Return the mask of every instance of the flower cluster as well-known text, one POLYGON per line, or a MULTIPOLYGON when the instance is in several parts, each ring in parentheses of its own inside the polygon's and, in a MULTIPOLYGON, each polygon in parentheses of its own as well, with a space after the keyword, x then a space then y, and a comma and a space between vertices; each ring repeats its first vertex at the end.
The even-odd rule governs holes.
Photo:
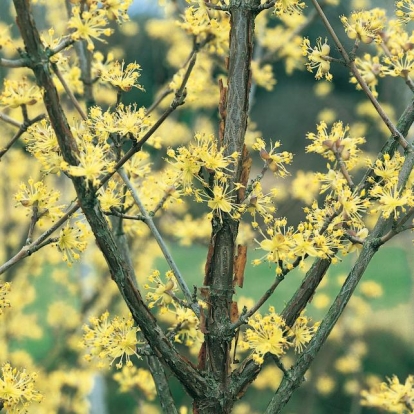
POLYGON ((42 164, 42 170, 46 173, 59 173, 61 170, 61 164, 63 160, 60 154, 60 150, 55 132, 49 122, 45 118, 39 122, 29 127, 25 136, 25 141, 27 144, 27 150, 42 164))
POLYGON ((77 142, 79 150, 79 154, 77 154, 78 161, 78 165, 70 165, 66 162, 62 162, 61 165, 62 170, 74 177, 85 177, 91 186, 98 186, 101 176, 107 173, 112 172, 115 162, 111 159, 110 144, 103 140, 96 141, 96 136, 89 130, 82 127, 77 132, 74 128, 73 131, 77 137, 77 142))
POLYGON ((121 62, 116 61, 104 68, 107 70, 102 71, 100 75, 100 79, 105 82, 109 82, 113 86, 123 91, 130 91, 134 87, 143 91, 143 87, 136 81, 140 76, 140 65, 135 62, 127 64, 125 68, 125 61, 121 62))
POLYGON ((405 383, 400 383, 399 379, 394 375, 390 380, 388 377, 388 383, 384 382, 372 388, 368 391, 364 390, 361 393, 362 400, 361 404, 365 406, 380 408, 380 409, 395 413, 407 413, 413 411, 414 403, 414 375, 410 375, 406 378, 405 383))
POLYGON ((309 62, 305 64, 309 72, 313 72, 314 69, 318 69, 317 70, 315 77, 318 80, 324 77, 326 80, 331 81, 332 79, 332 74, 328 71, 330 71, 330 60, 329 62, 330 47, 327 43, 327 38, 323 44, 321 38, 317 38, 316 45, 312 50, 309 39, 303 39, 302 48, 303 55, 308 57, 309 62))
POLYGON ((84 333, 82 343, 83 346, 89 348, 89 352, 84 358, 89 361, 98 358, 98 367, 105 367, 104 360, 109 360, 111 365, 117 359, 116 368, 122 368, 125 359, 127 366, 132 366, 131 357, 133 355, 139 357, 136 350, 137 346, 142 343, 136 338, 140 328, 134 327, 134 322, 130 316, 128 319, 116 317, 109 321, 109 312, 104 312, 99 319, 95 317, 90 318, 91 326, 85 325, 83 328, 84 333))
POLYGON ((330 131, 328 133, 328 128, 326 123, 323 120, 317 127, 317 133, 308 133, 306 137, 313 142, 305 148, 307 152, 314 152, 320 154, 325 158, 332 162, 336 161, 339 156, 349 170, 351 170, 356 164, 358 160, 357 156, 360 152, 358 146, 364 143, 365 139, 362 137, 352 137, 348 136, 349 126, 344 127, 342 121, 335 122, 332 126, 330 131))
POLYGON ((116 380, 119 385, 119 392, 130 392, 136 389, 140 390, 144 394, 147 399, 151 401, 155 399, 156 395, 156 391, 155 384, 153 378, 151 374, 148 370, 142 368, 138 368, 134 366, 124 365, 121 371, 116 372, 112 377, 116 380))
POLYGON ((76 227, 70 226, 69 222, 61 229, 56 245, 58 249, 62 254, 63 259, 70 267, 74 261, 79 260, 81 251, 82 252, 87 248, 87 238, 89 237, 90 233, 85 224, 80 221, 76 221, 76 227))
POLYGON ((217 13, 213 11, 208 11, 204 5, 200 2, 200 7, 189 6, 184 12, 183 21, 176 22, 178 26, 190 34, 197 37, 198 42, 209 41, 208 50, 217 54, 224 55, 228 48, 228 34, 230 28, 228 16, 222 13, 217 13))
POLYGON ((71 36, 73 40, 86 40, 88 50, 92 51, 95 47, 93 41, 93 39, 103 42, 106 42, 101 36, 110 36, 113 31, 107 27, 108 23, 107 14, 105 10, 101 8, 98 8, 98 3, 91 3, 89 6, 89 10, 83 10, 83 12, 79 6, 72 7, 72 15, 68 23, 68 28, 72 29, 71 36))
POLYGON ((35 182, 34 179, 30 178, 27 184, 21 183, 19 187, 19 192, 16 193, 14 197, 18 204, 33 211, 35 210, 35 217, 37 222, 42 226, 42 218, 47 217, 53 221, 60 217, 63 213, 63 205, 57 205, 56 203, 60 196, 60 192, 53 190, 49 190, 42 181, 35 182))
POLYGON ((414 19, 414 4, 412 0, 399 0, 395 2, 396 9, 395 13, 398 19, 398 21, 405 24, 408 23, 414 19))
POLYGON ((357 40, 368 44, 374 41, 380 43, 381 41, 380 32, 384 29, 386 21, 385 9, 375 8, 368 11, 356 11, 352 12, 350 18, 341 15, 341 21, 344 26, 346 33, 350 39, 357 40))
POLYGON ((396 153, 392 159, 386 153, 382 160, 378 159, 373 166, 374 172, 378 178, 377 180, 370 180, 373 184, 369 191, 369 195, 378 203, 377 207, 371 210, 374 214, 378 211, 382 213, 383 217, 387 218, 393 215, 394 219, 397 219, 401 213, 405 212, 408 206, 414 206, 413 182, 410 179, 405 188, 401 190, 398 187, 398 173, 404 161, 404 156, 396 153))
POLYGON ((287 227, 287 222, 286 218, 282 218, 276 219, 272 225, 266 229, 266 235, 261 231, 263 238, 262 242, 257 241, 259 248, 267 253, 262 257, 253 261, 254 266, 266 261, 276 263, 276 273, 281 274, 285 268, 289 270, 293 268, 293 263, 297 261, 302 268, 304 265, 304 259, 309 256, 323 258, 331 258, 335 261, 335 254, 341 245, 341 237, 343 234, 343 229, 330 227, 328 231, 322 234, 321 229, 324 223, 316 217, 314 210, 307 209, 308 213, 307 218, 310 222, 300 223, 295 230, 293 226, 287 227))
POLYGON ((0 105, 13 108, 16 108, 22 105, 33 105, 42 100, 42 92, 40 88, 36 85, 32 85, 28 82, 26 78, 21 79, 23 80, 17 81, 6 79, 4 81, 4 89, 0 97, 0 105))
POLYGON ((177 289, 173 272, 168 270, 165 274, 166 280, 165 284, 160 277, 160 273, 158 270, 154 270, 148 279, 151 284, 145 284, 144 288, 150 291, 146 295, 146 300, 149 301, 148 308, 152 308, 156 305, 160 306, 162 313, 166 312, 173 301, 173 297, 174 293, 177 289))
POLYGON ((255 142, 252 146, 253 149, 259 151, 261 158, 266 162, 269 169, 276 175, 281 177, 285 177, 289 174, 285 166, 291 164, 293 158, 293 154, 287 151, 277 152, 277 150, 282 144, 278 141, 271 145, 269 151, 266 150, 266 145, 265 141, 261 138, 256 138, 255 142))
POLYGON ((14 413, 22 412, 33 402, 42 402, 43 396, 34 388, 34 384, 37 377, 36 373, 29 374, 24 370, 20 371, 13 367, 8 363, 4 363, 1 368, 0 385, 0 400, 7 412, 14 413))
POLYGON ((275 8, 274 11, 277 16, 280 16, 284 14, 302 14, 303 10, 306 7, 305 2, 298 0, 276 0, 275 4, 275 8))
POLYGON ((263 317, 260 313, 257 313, 248 320, 248 327, 244 334, 244 343, 242 343, 242 349, 249 349, 253 351, 252 357, 254 362, 259 365, 264 362, 264 356, 269 353, 279 357, 284 354, 286 350, 291 344, 287 338, 287 336, 289 329, 286 325, 285 321, 276 313, 274 307, 269 307, 269 313, 263 317))

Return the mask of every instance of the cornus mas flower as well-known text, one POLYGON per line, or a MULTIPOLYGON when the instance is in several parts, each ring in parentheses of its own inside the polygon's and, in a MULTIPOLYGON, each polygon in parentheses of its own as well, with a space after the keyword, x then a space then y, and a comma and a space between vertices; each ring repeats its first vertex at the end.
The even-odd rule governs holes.
POLYGON ((43 397, 34 387, 34 383, 37 377, 36 373, 29 374, 24 370, 20 371, 15 368, 12 368, 9 363, 4 363, 1 368, 0 383, 0 399, 8 413, 18 413, 24 411, 33 402, 42 402, 43 397))
POLYGON ((323 120, 316 126, 317 130, 317 133, 307 133, 306 137, 314 142, 306 147, 306 152, 314 152, 320 154, 325 158, 332 162, 336 161, 336 157, 339 156, 345 164, 348 170, 352 169, 356 165, 357 161, 356 155, 360 152, 358 146, 365 142, 365 138, 361 137, 353 137, 347 136, 349 130, 349 126, 344 127, 342 122, 340 121, 334 123, 329 132, 327 125, 323 120))
POLYGON ((260 215, 264 219, 265 223, 269 223, 273 218, 273 214, 276 210, 273 199, 269 194, 264 195, 262 189, 261 182, 256 182, 253 186, 252 192, 250 194, 247 200, 245 200, 245 207, 246 211, 252 215, 254 221, 252 222, 253 227, 258 227, 258 224, 256 220, 256 214, 260 215))
POLYGON ((275 4, 275 8, 274 10, 276 15, 279 16, 283 14, 301 14, 306 6, 305 2, 296 0, 276 0, 275 4))
POLYGON ((414 67, 414 53, 412 50, 401 51, 396 55, 383 57, 384 64, 381 71, 383 75, 397 76, 406 77, 413 71, 414 67))
MULTIPOLYGON (((379 56, 372 56, 366 52, 362 59, 358 57, 355 58, 355 64, 359 71, 362 77, 376 98, 378 95, 376 88, 378 84, 378 76, 382 75, 382 71, 383 67, 379 61, 379 56)), ((356 78, 352 76, 349 82, 356 84, 356 90, 361 90, 362 89, 356 78)))
POLYGON ((68 221, 66 226, 61 229, 57 243, 58 250, 62 253, 64 262, 65 261, 70 267, 74 261, 79 260, 81 251, 82 252, 87 248, 87 239, 90 233, 84 223, 77 221, 74 227, 70 226, 68 221))
POLYGON ((99 367, 105 367, 104 360, 109 360, 111 365, 116 360, 120 361, 116 365, 117 369, 122 368, 124 360, 127 366, 133 366, 130 359, 133 354, 139 357, 136 351, 137 346, 142 343, 137 338, 137 332, 139 332, 139 328, 132 326, 135 324, 130 316, 128 319, 115 317, 110 322, 108 312, 104 312, 99 319, 95 317, 90 318, 91 326, 85 325, 83 328, 84 333, 82 343, 85 347, 89 348, 90 353, 85 356, 86 360, 90 361, 97 358, 99 367))
POLYGON ((394 184, 393 186, 388 186, 376 185, 368 192, 371 196, 376 198, 376 199, 380 206, 371 210, 372 213, 381 212, 384 218, 388 218, 392 214, 396 220, 400 216, 401 212, 405 212, 407 206, 414 207, 414 198, 412 188, 407 188, 402 191, 398 191, 398 184, 394 184))
POLYGON ((307 317, 302 313, 297 319, 293 327, 289 330, 289 334, 288 336, 292 343, 292 345, 297 353, 301 353, 312 338, 319 326, 319 323, 315 323, 313 326, 309 326, 311 319, 307 317))
POLYGON ((272 143, 268 152, 266 149, 266 145, 265 141, 261 138, 256 138, 255 142, 252 146, 253 149, 259 151, 261 158, 267 163, 269 168, 274 174, 279 176, 283 178, 289 174, 284 164, 290 164, 293 159, 293 154, 286 151, 279 153, 275 151, 281 146, 281 142, 277 141, 273 144, 272 143))
POLYGON ((255 363, 259 365, 264 362, 264 357, 268 352, 278 357, 279 357, 285 353, 285 351, 291 344, 286 337, 288 330, 284 321, 275 311, 274 307, 269 307, 269 313, 263 317, 261 314, 257 313, 248 320, 248 327, 244 334, 244 344, 242 344, 243 348, 253 350, 252 358, 255 363))
POLYGON ((42 99, 42 94, 41 90, 38 86, 34 85, 30 85, 26 78, 21 79, 23 80, 17 81, 5 79, 4 82, 4 88, 2 93, 0 96, 0 105, 7 107, 16 108, 22 105, 33 105, 42 99))
POLYGON ((404 24, 408 23, 413 20, 414 20, 414 4, 412 0, 400 0, 395 2, 396 9, 395 14, 396 15, 399 22, 404 24))
POLYGON ((125 61, 121 63, 117 61, 109 65, 107 70, 103 71, 100 76, 101 80, 105 82, 109 82, 113 86, 118 88, 123 91, 130 91, 134 87, 143 91, 143 86, 136 82, 140 75, 141 66, 135 62, 129 63, 125 68, 125 61))
POLYGON ((368 391, 364 390, 361 393, 362 400, 361 404, 365 406, 375 407, 392 412, 399 413, 403 413, 412 412, 412 408, 414 405, 414 376, 409 374, 404 383, 400 383, 398 377, 394 376, 391 379, 387 377, 387 383, 384 382, 372 388, 368 391))
POLYGON ((78 156, 79 164, 75 166, 69 164, 65 162, 61 162, 62 169, 72 176, 79 177, 85 177, 89 182, 93 186, 97 185, 101 176, 106 173, 111 172, 115 163, 107 158, 111 146, 105 142, 100 142, 94 143, 94 137, 86 131, 83 131, 78 143, 80 151, 78 156))
POLYGON ((314 69, 318 69, 317 70, 315 77, 318 80, 325 76, 325 80, 332 81, 332 74, 329 73, 330 67, 330 63, 329 59, 330 47, 327 43, 327 38, 323 44, 321 38, 319 37, 316 42, 316 47, 311 48, 309 39, 303 39, 302 46, 302 51, 303 55, 307 57, 309 61, 306 65, 308 71, 313 72, 314 69))
POLYGON ((346 16, 341 16, 341 21, 349 38, 354 40, 357 39, 364 43, 368 44, 374 41, 380 43, 381 41, 380 33, 385 26, 386 20, 385 9, 374 8, 374 9, 367 11, 358 11, 352 12, 349 20, 346 16))
POLYGON ((24 136, 25 141, 27 144, 27 149, 35 158, 39 160, 42 165, 42 170, 46 173, 59 174, 61 170, 60 166, 63 160, 60 154, 60 150, 55 133, 49 122, 45 119, 44 119, 39 122, 29 127, 26 134, 24 136))
POLYGON ((37 208, 37 216, 39 220, 39 225, 42 225, 41 217, 47 217, 54 220, 60 217, 63 213, 63 205, 55 205, 61 195, 58 191, 48 190, 44 183, 41 181, 35 182, 31 177, 27 184, 21 183, 19 187, 20 191, 16 193, 14 197, 18 204, 30 209, 30 211, 37 208))
POLYGON ((151 309, 156 305, 160 307, 162 313, 166 312, 173 301, 172 294, 177 291, 174 275, 172 271, 165 272, 166 282, 163 282, 160 277, 160 273, 158 270, 154 270, 148 278, 150 284, 145 284, 144 288, 150 291, 146 295, 146 300, 149 301, 148 306, 151 309))
POLYGON ((213 214, 217 214, 222 222, 223 217, 222 213, 227 213, 234 219, 239 219, 242 208, 237 204, 232 201, 233 197, 233 191, 241 187, 236 182, 234 190, 230 190, 229 185, 225 183, 220 183, 219 181, 215 180, 214 184, 211 190, 211 195, 204 194, 204 198, 208 200, 207 203, 208 207, 212 210, 208 218, 212 218, 213 214))
POLYGON ((97 4, 91 3, 88 11, 81 11, 80 7, 76 6, 72 8, 72 16, 68 23, 68 28, 73 30, 71 34, 71 38, 76 41, 81 39, 86 40, 88 50, 92 51, 95 47, 93 43, 93 39, 103 42, 106 42, 102 38, 103 35, 108 36, 113 32, 112 29, 106 27, 108 23, 105 10, 99 9, 97 4))

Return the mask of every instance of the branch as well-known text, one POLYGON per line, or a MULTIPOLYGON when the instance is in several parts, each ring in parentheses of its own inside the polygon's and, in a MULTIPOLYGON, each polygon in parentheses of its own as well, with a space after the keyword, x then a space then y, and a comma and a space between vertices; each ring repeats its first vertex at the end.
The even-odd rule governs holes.
POLYGON ((188 303, 188 304, 197 316, 200 317, 200 310, 197 302, 193 302, 192 295, 180 271, 167 247, 152 218, 146 210, 144 205, 139 197, 137 192, 130 181, 123 169, 119 169, 118 173, 131 193, 132 197, 139 208, 143 217, 143 221, 148 225, 162 252, 166 260, 173 272, 178 284, 188 303))
POLYGON ((6 145, 4 148, 0 149, 0 161, 3 156, 14 144, 20 137, 24 132, 26 132, 29 127, 37 122, 38 122, 45 118, 45 115, 43 114, 37 116, 31 120, 26 120, 21 124, 4 114, 0 113, 0 119, 1 119, 10 124, 19 127, 19 130, 6 145))
MULTIPOLYGON (((371 260, 381 244, 381 239, 387 228, 392 224, 393 216, 386 219, 381 216, 378 220, 372 232, 367 238, 362 247, 361 253, 343 285, 340 291, 325 317, 322 321, 320 326, 308 345, 295 364, 289 371, 289 377, 285 376, 270 403, 265 413, 268 414, 274 414, 279 413, 289 400, 293 392, 300 384, 301 380, 340 317, 371 260)), ((414 152, 412 151, 407 154, 399 174, 398 188, 403 189, 409 177, 414 165, 414 152)))
MULTIPOLYGON (((73 177, 72 181, 78 196, 79 203, 94 234, 97 243, 107 262, 112 278, 116 283, 135 321, 140 328, 155 354, 165 361, 193 398, 200 398, 204 396, 207 390, 211 388, 196 368, 180 355, 166 336, 145 304, 140 293, 136 288, 132 279, 133 271, 129 264, 125 262, 106 220, 99 206, 96 202, 96 194, 90 188, 86 180, 81 177, 73 177)), ((44 101, 51 124, 54 129, 64 160, 71 165, 76 165, 77 157, 77 146, 71 130, 59 101, 59 97, 51 76, 48 65, 44 64, 46 60, 45 51, 32 15, 29 3, 25 0, 14 0, 17 17, 17 23, 28 54, 30 55, 33 62, 33 70, 37 83, 44 89, 44 101)))
POLYGON ((393 137, 405 150, 409 147, 408 143, 400 132, 385 113, 382 107, 372 93, 356 66, 354 61, 349 56, 323 11, 317 0, 311 0, 327 30, 333 39, 348 68, 349 68, 357 80, 361 88, 371 102, 383 121, 390 131, 393 137))

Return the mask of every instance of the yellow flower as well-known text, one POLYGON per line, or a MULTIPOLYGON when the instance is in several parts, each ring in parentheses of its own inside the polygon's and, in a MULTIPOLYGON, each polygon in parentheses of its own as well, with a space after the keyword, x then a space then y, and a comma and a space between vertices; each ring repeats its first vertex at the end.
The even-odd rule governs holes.
MULTIPOLYGON (((378 95, 376 88, 378 81, 378 76, 383 75, 383 67, 379 61, 379 56, 372 56, 366 52, 362 59, 356 56, 355 64, 365 82, 368 86, 376 98, 378 95)), ((362 89, 356 78, 352 76, 349 82, 356 84, 356 89, 360 90, 362 89)))
POLYGON ((330 68, 330 63, 329 59, 330 47, 327 43, 327 38, 323 44, 321 42, 321 38, 319 37, 316 42, 316 47, 311 48, 310 43, 308 39, 303 39, 302 47, 303 55, 308 57, 309 62, 306 65, 308 71, 313 72, 313 70, 317 68, 315 79, 320 80, 323 76, 328 81, 332 81, 332 74, 329 72, 330 68))
POLYGON ((395 2, 396 9, 395 13, 399 22, 404 24, 408 23, 414 19, 414 4, 412 0, 399 0, 395 2))
POLYGON ((8 413, 16 413, 21 412, 33 402, 38 402, 42 401, 43 397, 38 391, 34 389, 34 383, 37 377, 37 373, 28 374, 25 370, 19 371, 15 368, 12 368, 9 363, 4 363, 1 368, 2 373, 0 377, 0 399, 8 413))
POLYGON ((245 332, 244 337, 245 344, 244 346, 253 351, 252 357, 255 363, 261 365, 264 361, 264 357, 268 352, 278 357, 284 354, 286 349, 290 344, 285 335, 288 329, 282 318, 276 314, 273 307, 269 307, 269 312, 267 315, 263 316, 258 313, 253 317, 249 318, 248 323, 248 327, 245 332))
POLYGON ((345 16, 341 16, 341 22, 343 23, 346 33, 350 39, 358 39, 364 43, 370 44, 374 40, 379 43, 382 41, 379 33, 383 30, 386 20, 385 9, 375 8, 368 11, 353 11, 349 19, 345 16))
POLYGON ((79 260, 81 251, 82 252, 87 248, 87 242, 86 240, 90 233, 84 224, 79 221, 75 223, 77 228, 69 226, 69 222, 67 222, 66 226, 61 229, 59 237, 57 242, 57 246, 59 250, 63 255, 63 259, 70 267, 74 261, 79 260))
POLYGON ((63 205, 55 205, 60 196, 60 192, 53 190, 48 190, 44 183, 41 181, 35 182, 31 177, 27 184, 21 183, 19 187, 20 191, 16 193, 14 197, 18 204, 30 209, 31 211, 36 210, 36 216, 40 226, 42 223, 42 217, 48 217, 53 221, 63 215, 63 205))
POLYGON ((103 35, 107 36, 111 35, 112 31, 111 29, 106 27, 108 23, 106 13, 104 9, 98 9, 98 5, 93 3, 89 5, 89 11, 81 11, 80 7, 77 6, 72 8, 72 16, 68 23, 68 29, 74 29, 71 34, 72 40, 79 40, 81 39, 86 40, 88 50, 94 50, 94 45, 92 39, 95 39, 104 42, 104 40, 100 37, 103 35))
POLYGON ((276 0, 275 5, 275 13, 278 17, 279 16, 283 14, 291 14, 295 13, 297 14, 301 14, 304 8, 306 7, 305 2, 298 0, 276 0))
POLYGON ((387 378, 388 383, 384 382, 373 387, 369 391, 363 390, 361 393, 362 400, 361 404, 365 406, 375 407, 392 412, 401 413, 412 412, 412 408, 414 405, 414 376, 410 375, 407 377, 405 383, 400 383, 398 378, 394 375, 391 379, 387 378))
POLYGON ((42 100, 42 91, 38 86, 29 84, 26 78, 19 81, 15 81, 6 79, 4 81, 4 90, 0 96, 0 105, 13 108, 16 108, 22 105, 33 105, 38 102, 42 100))
POLYGON ((110 366, 115 360, 119 360, 115 367, 122 368, 124 359, 127 366, 133 366, 130 359, 133 354, 139 357, 136 351, 137 346, 142 343, 137 338, 137 332, 139 332, 139 328, 133 326, 134 322, 130 316, 128 319, 115 317, 109 322, 109 312, 104 312, 99 319, 95 317, 90 319, 92 327, 85 325, 83 328, 84 333, 82 343, 85 347, 89 347, 90 353, 84 357, 89 361, 96 357, 99 360, 98 367, 104 367, 102 360, 110 359, 110 366))
POLYGON ((165 275, 167 280, 164 284, 160 277, 160 273, 158 270, 154 270, 148 278, 151 284, 145 284, 144 287, 145 289, 150 290, 146 295, 146 300, 149 301, 148 306, 149 308, 153 308, 156 304, 161 307, 161 312, 166 312, 169 306, 173 301, 172 295, 177 291, 174 274, 171 270, 166 272, 165 275))
POLYGON ((135 62, 133 63, 129 63, 124 69, 125 63, 123 60, 122 63, 116 61, 109 65, 107 70, 103 71, 100 76, 101 80, 105 82, 109 82, 113 86, 118 88, 123 91, 130 91, 134 87, 141 90, 144 90, 142 86, 136 81, 140 76, 140 65, 135 62))

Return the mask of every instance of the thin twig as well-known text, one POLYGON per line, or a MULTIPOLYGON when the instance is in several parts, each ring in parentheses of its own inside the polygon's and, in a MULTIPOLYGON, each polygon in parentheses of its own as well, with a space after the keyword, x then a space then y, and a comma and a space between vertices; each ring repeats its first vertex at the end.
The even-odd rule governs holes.
POLYGON ((83 120, 87 120, 87 116, 85 112, 83 110, 80 104, 69 87, 66 81, 60 71, 58 67, 55 63, 52 63, 52 68, 65 90, 69 98, 78 112, 81 116, 83 120))
POLYGON ((0 119, 1 119, 13 125, 14 126, 18 126, 19 130, 6 145, 4 148, 0 149, 0 161, 3 156, 14 144, 21 136, 23 133, 27 131, 28 127, 45 118, 44 114, 39 115, 31 120, 25 121, 25 122, 21 124, 8 117, 8 116, 0 113, 0 119))
POLYGON ((379 115, 393 136, 405 150, 409 148, 409 144, 404 137, 388 117, 368 86, 360 73, 353 60, 349 56, 324 13, 317 0, 311 0, 327 30, 333 39, 348 68, 349 68, 364 92, 373 105, 379 115))
POLYGON ((137 192, 131 182, 122 168, 119 168, 118 173, 131 193, 134 200, 144 217, 144 221, 148 226, 162 251, 165 258, 174 274, 178 284, 188 303, 191 308, 198 317, 200 316, 200 312, 198 303, 193 302, 191 293, 180 271, 167 247, 152 218, 148 213, 137 192))

